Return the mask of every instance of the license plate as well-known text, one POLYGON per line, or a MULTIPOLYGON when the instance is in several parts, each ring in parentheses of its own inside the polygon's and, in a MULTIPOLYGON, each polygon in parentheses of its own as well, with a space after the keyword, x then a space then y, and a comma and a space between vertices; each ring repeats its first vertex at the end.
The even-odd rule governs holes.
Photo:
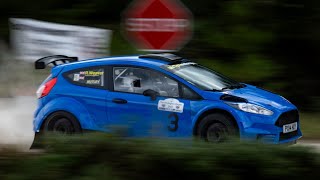
POLYGON ((283 133, 289 133, 290 132, 298 130, 297 129, 297 122, 293 122, 295 123, 291 123, 289 124, 283 125, 283 133))

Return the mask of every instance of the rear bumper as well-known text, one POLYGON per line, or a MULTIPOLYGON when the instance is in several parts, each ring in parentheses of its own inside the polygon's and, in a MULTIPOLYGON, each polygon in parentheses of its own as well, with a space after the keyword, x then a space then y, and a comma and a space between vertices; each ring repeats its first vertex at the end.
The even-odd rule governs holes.
POLYGON ((42 115, 36 114, 38 115, 34 117, 33 124, 33 131, 37 134, 39 132, 42 120, 43 115, 41 114, 42 115))

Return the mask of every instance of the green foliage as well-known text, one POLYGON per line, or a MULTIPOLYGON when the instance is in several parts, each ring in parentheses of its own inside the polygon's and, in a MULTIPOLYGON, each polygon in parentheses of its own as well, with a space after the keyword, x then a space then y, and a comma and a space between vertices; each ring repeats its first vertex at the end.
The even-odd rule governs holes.
MULTIPOLYGON (((319 113, 302 113, 300 116, 300 121, 301 129, 303 134, 303 138, 306 139, 313 139, 317 140, 320 139, 320 127, 319 123, 320 115, 319 113)), ((319 99, 318 102, 320 102, 319 99)))
POLYGON ((69 137, 52 137, 47 138, 49 147, 45 153, 35 154, 22 154, 11 152, 1 152, 0 159, 0 179, 7 179, 74 179, 135 179, 139 180, 144 179, 189 179, 193 178, 202 179, 243 179, 247 178, 264 179, 284 179, 319 178, 318 167, 320 166, 319 155, 309 150, 299 147, 290 147, 247 143, 233 142, 222 144, 210 144, 203 142, 180 139, 173 140, 149 139, 128 139, 99 134, 101 135, 92 135, 69 137))

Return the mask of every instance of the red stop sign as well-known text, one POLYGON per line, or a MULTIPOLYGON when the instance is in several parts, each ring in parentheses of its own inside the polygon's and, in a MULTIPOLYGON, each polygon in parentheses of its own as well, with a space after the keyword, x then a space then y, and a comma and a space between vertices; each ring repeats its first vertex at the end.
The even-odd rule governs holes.
POLYGON ((183 46, 190 38, 192 33, 192 16, 188 9, 178 0, 137 0, 133 2, 133 3, 124 13, 124 29, 125 35, 137 48, 141 50, 152 51, 173 51, 177 50, 183 46))

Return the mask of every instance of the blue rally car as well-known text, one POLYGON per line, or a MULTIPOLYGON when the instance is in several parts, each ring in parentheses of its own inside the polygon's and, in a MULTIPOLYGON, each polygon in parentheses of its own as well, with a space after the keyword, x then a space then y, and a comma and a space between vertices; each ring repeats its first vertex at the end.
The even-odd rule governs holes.
POLYGON ((294 143, 302 136, 299 123, 299 116, 297 108, 287 100, 281 96, 248 84, 237 82, 218 73, 189 60, 169 53, 158 53, 136 56, 110 57, 78 61, 76 57, 69 57, 61 55, 45 57, 35 62, 35 69, 44 69, 49 63, 54 65, 48 78, 42 83, 37 92, 38 101, 38 107, 34 115, 34 129, 36 137, 48 131, 62 132, 68 134, 80 133, 88 130, 108 132, 112 133, 120 128, 125 128, 128 136, 157 137, 199 137, 211 142, 221 142, 232 136, 248 140, 256 140, 273 144, 294 143))

